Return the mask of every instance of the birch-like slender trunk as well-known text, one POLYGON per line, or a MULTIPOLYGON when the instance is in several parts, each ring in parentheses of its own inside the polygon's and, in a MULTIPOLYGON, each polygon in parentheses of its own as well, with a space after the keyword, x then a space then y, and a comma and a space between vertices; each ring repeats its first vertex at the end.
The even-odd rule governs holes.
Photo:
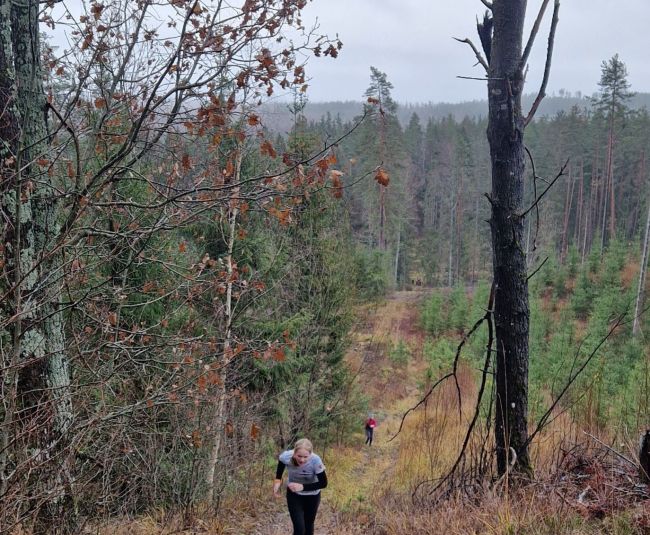
POLYGON ((449 227, 450 229, 449 245, 448 254, 448 285, 449 287, 453 286, 453 265, 454 267, 453 259, 453 255, 455 239, 455 213, 457 202, 455 198, 450 207, 449 227))
POLYGON ((614 176, 613 170, 614 164, 614 146, 615 142, 614 133, 614 124, 615 102, 613 101, 610 113, 610 117, 608 137, 607 175, 608 176, 609 192, 610 217, 609 224, 610 240, 615 239, 616 225, 616 206, 615 199, 614 176))
POLYGON ((561 252, 561 260, 563 263, 567 255, 569 238, 568 240, 570 215, 573 205, 574 188, 575 184, 572 169, 570 165, 567 180, 567 187, 565 199, 565 203, 563 221, 563 228, 561 252))
POLYGON ((227 280, 225 296, 222 356, 219 366, 219 381, 215 395, 215 403, 212 428, 213 432, 213 440, 205 477, 208 490, 208 498, 211 504, 216 498, 216 468, 218 464, 220 451, 223 438, 226 415, 226 395, 227 371, 231 356, 232 338, 233 303, 233 273, 234 267, 233 256, 236 234, 237 220, 239 212, 239 199, 241 175, 241 168, 243 156, 243 148, 239 146, 236 153, 229 215, 228 220, 228 231, 227 252, 225 258, 225 264, 227 280))
POLYGON ((642 256, 640 266, 640 270, 636 300, 633 327, 632 331, 634 336, 638 335, 640 331, 640 315, 642 310, 648 257, 648 249, 650 230, 650 206, 649 206, 647 215, 643 246, 642 256))
POLYGON ((577 249, 580 243, 583 229, 582 228, 582 216, 584 208, 584 162, 585 161, 581 160, 580 167, 580 182, 578 194, 577 209, 574 231, 574 238, 577 249))
POLYGON ((401 238, 401 224, 398 228, 397 239, 395 259, 394 266, 394 278, 396 287, 398 283, 399 261, 400 254, 401 238))

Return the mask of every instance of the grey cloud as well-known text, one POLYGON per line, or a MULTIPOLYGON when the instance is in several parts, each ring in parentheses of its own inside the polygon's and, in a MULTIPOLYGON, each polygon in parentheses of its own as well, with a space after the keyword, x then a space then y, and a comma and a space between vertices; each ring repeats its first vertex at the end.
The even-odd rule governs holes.
MULTIPOLYGON (((475 40, 475 19, 486 10, 479 0, 356 0, 314 0, 305 11, 305 22, 319 18, 321 30, 332 35, 338 33, 344 44, 341 55, 333 61, 328 58, 311 59, 307 70, 311 76, 310 98, 315 101, 360 99, 368 83, 370 64, 384 70, 395 87, 393 96, 402 101, 454 101, 480 99, 484 97, 484 83, 458 79, 457 75, 482 76, 481 68, 473 66, 475 57, 469 48, 454 41, 452 37, 469 37, 475 40)), ((548 89, 550 93, 563 89, 590 94, 597 90, 601 61, 618 52, 627 65, 634 91, 650 91, 650 74, 645 56, 650 44, 650 33, 646 27, 650 18, 650 0, 563 0, 554 55, 554 63, 548 89)), ((541 78, 546 52, 546 30, 550 20, 550 9, 530 60, 527 91, 535 92, 541 78)), ((532 25, 540 0, 529 0, 528 26, 532 25)))

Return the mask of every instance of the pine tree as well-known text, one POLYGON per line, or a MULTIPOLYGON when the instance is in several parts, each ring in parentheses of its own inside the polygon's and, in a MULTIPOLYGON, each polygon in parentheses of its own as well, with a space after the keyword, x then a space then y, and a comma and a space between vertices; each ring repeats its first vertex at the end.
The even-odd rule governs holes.
POLYGON ((605 222, 607 218, 607 208, 609 205, 609 240, 613 239, 616 233, 616 198, 615 194, 616 188, 614 175, 615 171, 614 166, 616 144, 618 131, 629 110, 627 102, 634 94, 629 90, 630 86, 627 80, 628 73, 625 65, 616 53, 609 61, 603 61, 601 65, 601 77, 599 82, 600 92, 594 103, 595 109, 603 115, 607 123, 607 146, 605 170, 605 190, 603 200, 603 225, 601 229, 603 244, 605 235, 605 222))

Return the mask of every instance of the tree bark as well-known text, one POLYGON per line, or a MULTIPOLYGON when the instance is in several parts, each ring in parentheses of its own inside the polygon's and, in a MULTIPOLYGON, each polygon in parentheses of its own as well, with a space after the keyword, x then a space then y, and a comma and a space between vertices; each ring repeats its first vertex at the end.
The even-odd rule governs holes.
POLYGON ((457 205, 457 199, 454 198, 450 206, 449 221, 449 232, 450 232, 448 248, 448 275, 447 286, 452 287, 454 282, 453 273, 453 268, 454 264, 453 260, 453 256, 455 237, 455 227, 454 223, 455 219, 455 212, 457 205))
POLYGON ((569 229, 570 215, 573 205, 574 179, 571 165, 569 168, 569 173, 567 179, 567 187, 566 191, 563 221, 563 227, 561 251, 561 261, 564 262, 568 251, 569 237, 569 229))
POLYGON ((608 135, 607 173, 607 182, 609 185, 609 197, 610 213, 609 226, 610 240, 615 239, 616 227, 616 211, 615 194, 613 169, 614 165, 614 146, 615 142, 614 133, 615 100, 613 100, 610 115, 608 135))
POLYGON ((230 210, 228 216, 228 230, 227 253, 225 257, 225 264, 227 277, 226 288, 226 295, 224 307, 223 354, 219 367, 219 384, 216 392, 212 427, 213 433, 213 439, 205 479, 207 485, 209 503, 213 503, 216 499, 216 473, 226 420, 226 398, 227 372, 232 352, 233 293, 233 276, 234 266, 233 255, 236 238, 236 233, 239 211, 239 203, 242 161, 243 157, 243 148, 238 146, 235 158, 234 182, 231 197, 230 210))
POLYGON ((524 231, 523 204, 525 161, 524 136, 524 121, 521 108, 521 98, 524 82, 521 68, 523 28, 526 10, 526 0, 494 0, 493 5, 494 27, 488 83, 489 115, 487 135, 490 147, 492 175, 491 214, 490 224, 492 237, 494 282, 497 289, 494 313, 497 345, 496 374, 496 421, 495 432, 498 473, 503 474, 508 470, 510 447, 517 453, 516 471, 531 472, 527 444, 528 432, 527 427, 529 306, 524 231))
POLYGON ((574 240, 577 250, 580 246, 581 238, 583 229, 582 228, 582 216, 584 209, 584 162, 585 161, 581 160, 580 167, 580 184, 578 193, 577 210, 574 229, 574 240))
POLYGON ((649 206, 647 215, 643 246, 642 256, 640 266, 640 270, 636 300, 633 327, 632 332, 634 336, 638 335, 640 328, 640 315, 642 310, 647 266, 648 258, 648 250, 650 230, 650 206, 649 206))
POLYGON ((395 258, 394 267, 394 278, 395 286, 397 287, 399 280, 399 260, 400 256, 401 238, 401 223, 398 228, 396 246, 395 258))
POLYGON ((13 345, 10 374, 1 379, 11 386, 12 400, 5 400, 5 431, 10 430, 13 435, 2 455, 1 461, 3 488, 13 484, 8 477, 22 477, 33 481, 35 532, 51 532, 53 518, 63 533, 74 522, 72 510, 63 515, 64 498, 70 498, 71 460, 66 449, 66 436, 73 418, 70 391, 70 375, 65 347, 64 320, 60 310, 62 275, 60 254, 48 249, 59 233, 55 192, 47 171, 47 153, 46 102, 42 84, 38 19, 39 1, 32 0, 25 2, 3 2, 0 11, 0 107, 3 111, 0 128, 4 142, 0 150, 3 165, 1 209, 5 223, 2 243, 10 244, 5 251, 4 279, 9 298, 3 307, 13 345), (6 454, 22 461, 24 472, 16 471, 10 476, 6 472, 6 454))

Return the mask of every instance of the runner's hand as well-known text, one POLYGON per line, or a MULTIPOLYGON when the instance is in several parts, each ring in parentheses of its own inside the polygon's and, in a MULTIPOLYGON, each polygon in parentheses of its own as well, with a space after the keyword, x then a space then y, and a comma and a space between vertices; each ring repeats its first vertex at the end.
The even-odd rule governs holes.
POLYGON ((273 485, 273 493, 276 498, 278 498, 282 495, 280 495, 281 482, 279 481, 275 481, 273 485))
POLYGON ((299 492, 303 490, 303 485, 299 483, 290 483, 289 482, 288 487, 292 492, 299 492))

